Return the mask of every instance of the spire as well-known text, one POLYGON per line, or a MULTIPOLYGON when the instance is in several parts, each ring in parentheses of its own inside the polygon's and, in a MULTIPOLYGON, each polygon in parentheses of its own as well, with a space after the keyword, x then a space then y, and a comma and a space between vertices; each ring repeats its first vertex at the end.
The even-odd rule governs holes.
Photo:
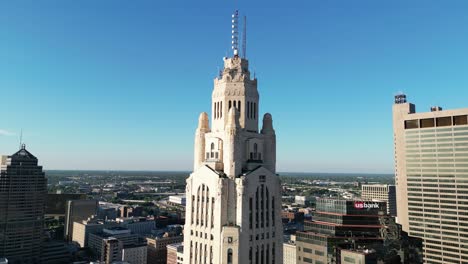
POLYGON ((234 56, 238 56, 239 50, 239 30, 238 25, 239 13, 237 9, 232 16, 232 48, 234 56))
POLYGON ((246 16, 244 16, 243 26, 242 39, 242 56, 245 60, 246 58, 246 48, 247 42, 246 23, 246 16))

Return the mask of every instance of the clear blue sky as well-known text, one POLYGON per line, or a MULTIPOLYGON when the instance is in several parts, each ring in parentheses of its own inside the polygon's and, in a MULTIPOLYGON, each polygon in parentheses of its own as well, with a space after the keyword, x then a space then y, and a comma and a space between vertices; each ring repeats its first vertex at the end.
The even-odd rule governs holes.
MULTIPOLYGON (((230 18, 235 1, 87 1, 19 1, 0 1, 0 154, 11 154, 17 150, 20 130, 24 129, 24 140, 46 169, 192 170, 194 132, 200 111, 209 111, 214 78, 230 45, 230 18)), ((260 111, 272 113, 278 141, 278 171, 345 172, 393 172, 393 147, 391 110, 394 94, 403 90, 420 111, 426 111, 432 104, 447 108, 468 107, 468 1, 238 1, 238 7, 248 18, 248 57, 258 79, 261 96, 260 111)))

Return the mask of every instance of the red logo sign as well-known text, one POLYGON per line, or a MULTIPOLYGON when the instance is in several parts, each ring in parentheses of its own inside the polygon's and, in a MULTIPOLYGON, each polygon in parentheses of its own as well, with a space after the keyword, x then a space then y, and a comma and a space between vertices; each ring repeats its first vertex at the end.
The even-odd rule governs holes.
POLYGON ((379 208, 379 204, 375 202, 368 203, 370 202, 355 201, 354 204, 354 208, 359 209, 373 209, 373 208, 377 209, 379 208))
POLYGON ((354 204, 354 208, 359 209, 363 209, 364 207, 364 203, 360 201, 355 201, 354 204))

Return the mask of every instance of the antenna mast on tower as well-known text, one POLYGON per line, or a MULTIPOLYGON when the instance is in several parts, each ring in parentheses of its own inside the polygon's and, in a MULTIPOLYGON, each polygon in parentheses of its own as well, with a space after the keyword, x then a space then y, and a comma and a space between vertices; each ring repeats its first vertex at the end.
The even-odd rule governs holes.
POLYGON ((239 40, 238 21, 238 17, 239 13, 237 9, 234 14, 232 16, 232 47, 234 55, 235 56, 239 55, 238 54, 238 44, 239 40))
POLYGON ((20 146, 20 150, 22 148, 23 144, 23 129, 21 129, 19 142, 20 144, 19 143, 20 146))
POLYGON ((242 55, 245 60, 246 56, 246 16, 244 16, 243 27, 242 44, 242 55))

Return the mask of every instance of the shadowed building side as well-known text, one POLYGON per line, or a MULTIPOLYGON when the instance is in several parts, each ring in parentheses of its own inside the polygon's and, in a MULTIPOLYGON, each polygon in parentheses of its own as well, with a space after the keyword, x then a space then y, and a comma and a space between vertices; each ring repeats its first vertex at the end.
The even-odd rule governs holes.
POLYGON ((47 192, 47 180, 41 166, 38 166, 38 159, 26 150, 24 144, 19 151, 10 156, 3 156, 1 161, 0 174, 0 256, 6 257, 10 263, 39 263, 41 254, 41 245, 43 230, 45 207, 45 203, 47 192))

